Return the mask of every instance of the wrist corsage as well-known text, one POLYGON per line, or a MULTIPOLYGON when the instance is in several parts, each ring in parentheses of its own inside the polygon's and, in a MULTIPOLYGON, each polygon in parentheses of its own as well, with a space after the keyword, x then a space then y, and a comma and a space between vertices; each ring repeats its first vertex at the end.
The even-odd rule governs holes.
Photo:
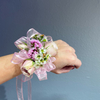
MULTIPOLYGON (((18 98, 19 100, 23 100, 22 93, 22 87, 19 85, 18 87, 19 81, 20 79, 21 81, 22 82, 29 81, 32 77, 34 72, 36 74, 40 81, 41 80, 46 80, 47 78, 47 72, 51 72, 50 71, 55 69, 57 67, 52 63, 56 60, 55 55, 57 54, 57 50, 58 48, 55 42, 54 43, 51 36, 46 36, 43 34, 41 34, 34 29, 32 28, 30 29, 29 29, 27 33, 27 37, 24 36, 20 38, 16 41, 15 42, 16 47, 21 50, 19 52, 15 52, 11 61, 11 62, 15 64, 19 64, 20 66, 20 68, 23 74, 18 76, 17 77, 17 92, 18 98)), ((29 97, 29 100, 31 100, 31 97, 29 97)), ((29 83, 30 85, 30 82, 29 83)))

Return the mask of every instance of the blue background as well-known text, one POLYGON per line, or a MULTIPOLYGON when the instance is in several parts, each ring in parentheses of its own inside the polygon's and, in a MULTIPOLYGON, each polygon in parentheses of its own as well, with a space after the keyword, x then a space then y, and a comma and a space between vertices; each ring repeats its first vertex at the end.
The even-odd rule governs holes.
MULTIPOLYGON (((34 28, 41 33, 46 35, 50 35, 52 36, 54 40, 62 39, 62 40, 67 42, 70 45, 75 48, 77 56, 82 62, 82 66, 77 70, 73 70, 68 73, 58 75, 53 73, 48 73, 48 80, 44 81, 39 81, 35 74, 32 80, 32 95, 33 99, 31 100, 100 100, 100 0, 0 0, 0 56, 2 56, 13 53, 18 50, 17 49, 14 45, 14 41, 21 37, 21 36, 25 36, 28 29, 33 27, 34 28)), ((0 86, 0 100, 17 100, 16 89, 16 78, 13 79, 8 81, 0 86)), ((24 83, 24 96, 25 100, 27 100, 27 85, 28 84, 24 83)))

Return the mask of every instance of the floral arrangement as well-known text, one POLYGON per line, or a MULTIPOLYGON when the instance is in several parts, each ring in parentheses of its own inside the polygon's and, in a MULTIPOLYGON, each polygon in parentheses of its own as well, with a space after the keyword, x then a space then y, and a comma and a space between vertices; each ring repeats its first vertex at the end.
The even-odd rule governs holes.
POLYGON ((20 66, 20 68, 22 72, 25 76, 29 77, 34 73, 38 76, 39 80, 42 80, 47 79, 47 73, 45 72, 50 72, 52 70, 56 68, 54 64, 52 63, 57 59, 54 57, 57 53, 57 49, 58 49, 57 45, 53 41, 51 36, 46 36, 43 34, 41 34, 34 29, 32 28, 30 29, 29 29, 27 33, 27 37, 24 36, 20 38, 16 41, 15 42, 16 47, 21 50, 19 52, 15 52, 11 61, 11 62, 15 64, 19 64, 20 66))
POLYGON ((35 73, 39 79, 40 80, 46 80, 47 78, 47 72, 51 72, 50 71, 55 69, 57 67, 52 63, 56 60, 55 56, 57 53, 57 49, 58 49, 57 45, 53 41, 51 36, 46 36, 43 34, 41 34, 34 29, 32 28, 30 29, 29 29, 27 33, 27 37, 24 36, 20 38, 14 43, 17 48, 21 50, 19 52, 15 52, 11 61, 11 62, 15 64, 19 64, 20 66, 20 68, 23 74, 20 75, 16 77, 16 88, 17 92, 18 100, 24 100, 23 95, 23 88, 22 83, 28 81, 28 100, 32 100, 31 89, 31 79, 33 75, 33 73, 35 73))

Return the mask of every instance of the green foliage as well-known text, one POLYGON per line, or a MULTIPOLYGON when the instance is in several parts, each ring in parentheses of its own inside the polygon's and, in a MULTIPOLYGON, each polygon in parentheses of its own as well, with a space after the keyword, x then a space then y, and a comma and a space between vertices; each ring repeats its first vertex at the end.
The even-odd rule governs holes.
POLYGON ((26 45, 28 44, 24 42, 21 43, 24 43, 26 45))
POLYGON ((43 40, 42 41, 42 42, 46 42, 46 39, 45 39, 43 40))

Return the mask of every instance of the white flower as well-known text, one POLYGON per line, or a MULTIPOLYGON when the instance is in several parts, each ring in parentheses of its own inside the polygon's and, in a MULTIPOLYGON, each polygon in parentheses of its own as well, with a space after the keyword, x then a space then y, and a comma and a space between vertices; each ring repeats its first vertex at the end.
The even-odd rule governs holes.
POLYGON ((33 67, 34 63, 32 60, 27 60, 23 63, 22 67, 26 69, 27 70, 33 67))
POLYGON ((55 42, 51 42, 46 44, 47 52, 49 55, 54 56, 57 54, 57 50, 58 48, 55 42))
POLYGON ((47 51, 48 50, 44 49, 43 53, 46 53, 47 51))
POLYGON ((34 63, 33 61, 28 59, 29 60, 27 60, 23 63, 21 67, 22 73, 28 77, 34 73, 35 69, 34 65, 33 67, 34 63))
POLYGON ((43 55, 42 54, 39 54, 35 55, 35 61, 37 61, 41 59, 42 59, 43 55))
POLYGON ((43 64, 46 64, 46 61, 44 61, 43 64))
POLYGON ((37 69, 41 67, 36 64, 34 64, 35 69, 37 69))
POLYGON ((31 67, 28 71, 30 74, 31 76, 34 72, 35 70, 34 66, 32 69, 31 67))
POLYGON ((22 44, 18 44, 20 45, 17 45, 20 50, 23 49, 29 48, 26 46, 28 45, 22 44))
POLYGON ((47 51, 43 46, 40 50, 39 48, 39 53, 42 54, 47 52, 47 51))

